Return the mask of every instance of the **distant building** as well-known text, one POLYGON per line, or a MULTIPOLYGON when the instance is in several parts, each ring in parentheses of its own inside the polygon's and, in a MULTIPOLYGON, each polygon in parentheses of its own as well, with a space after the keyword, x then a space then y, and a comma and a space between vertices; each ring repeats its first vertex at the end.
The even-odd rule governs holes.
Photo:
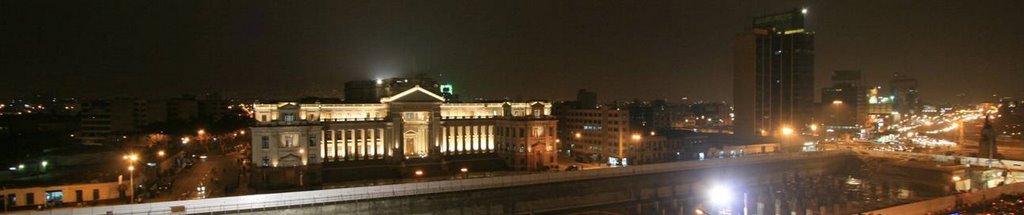
POLYGON ((867 111, 866 128, 871 132, 881 132, 885 130, 885 124, 896 122, 898 117, 894 115, 893 102, 893 96, 887 96, 880 93, 882 87, 875 87, 867 90, 867 101, 868 99, 867 111))
POLYGON ((197 100, 197 106, 198 110, 197 114, 200 119, 208 120, 212 121, 216 121, 220 120, 223 116, 227 114, 228 110, 227 108, 228 102, 221 97, 220 94, 214 93, 210 93, 212 94, 207 94, 198 99, 197 100))
POLYGON ((736 133, 742 137, 775 135, 785 128, 800 131, 806 129, 814 109, 814 34, 804 29, 804 14, 797 9, 788 12, 755 18, 751 32, 740 34, 735 40, 734 73, 734 99, 736 118, 735 127, 736 133))
POLYGON ((891 95, 895 97, 893 99, 894 111, 903 114, 914 114, 919 112, 920 106, 919 93, 917 88, 918 84, 918 80, 901 73, 895 73, 890 81, 890 85, 891 95))
POLYGON ((551 115, 551 103, 537 101, 531 102, 449 103, 435 92, 419 86, 415 86, 372 103, 313 104, 288 102, 271 104, 256 104, 254 108, 257 124, 252 127, 252 161, 258 172, 254 174, 254 183, 298 185, 315 182, 318 173, 315 169, 322 165, 334 166, 371 163, 382 166, 400 167, 434 176, 440 173, 431 171, 451 160, 466 156, 501 159, 509 166, 517 170, 541 170, 556 166, 556 121, 551 115), (305 174, 311 174, 303 180, 305 174))
POLYGON ((138 132, 152 124, 165 122, 169 120, 188 121, 195 120, 198 116, 198 103, 195 99, 188 96, 166 100, 150 100, 134 98, 120 98, 95 100, 81 103, 79 132, 74 136, 87 144, 98 144, 110 141, 113 138, 138 132))
MULTIPOLYGON (((392 96, 417 86, 439 95, 442 94, 439 82, 422 74, 412 78, 394 78, 373 80, 357 81, 350 81, 345 83, 344 100, 347 103, 379 103, 381 98, 392 96)), ((454 90, 449 86, 448 90, 454 90)))
POLYGON ((582 109, 595 109, 598 107, 597 96, 595 92, 584 90, 586 89, 580 89, 577 93, 576 101, 578 106, 575 108, 582 109))
POLYGON ((824 129, 830 129, 835 132, 843 131, 855 133, 859 132, 860 126, 866 121, 868 105, 867 102, 868 95, 860 71, 852 70, 833 71, 832 79, 833 85, 822 89, 821 109, 817 120, 824 125, 824 129))
POLYGON ((983 158, 995 159, 999 159, 1000 157, 998 154, 998 149, 996 141, 998 134, 995 132, 993 127, 990 123, 988 116, 986 116, 983 127, 980 132, 979 147, 978 153, 978 157, 983 158))
POLYGON ((191 121, 196 119, 199 115, 199 102, 192 96, 184 96, 177 98, 173 98, 166 101, 167 119, 172 120, 191 121))
POLYGON ((564 126, 558 128, 565 131, 559 140, 571 147, 569 153, 576 161, 602 163, 609 160, 615 163, 626 155, 627 142, 631 135, 629 111, 619 108, 603 107, 598 109, 574 109, 568 110, 558 118, 564 126))

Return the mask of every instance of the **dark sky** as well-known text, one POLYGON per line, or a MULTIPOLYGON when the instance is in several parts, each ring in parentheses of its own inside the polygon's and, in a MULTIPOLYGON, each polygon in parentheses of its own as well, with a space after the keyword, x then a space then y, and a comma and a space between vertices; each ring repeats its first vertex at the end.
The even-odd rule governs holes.
POLYGON ((964 91, 972 101, 994 94, 1024 97, 1024 0, 947 1, 848 0, 803 2, 788 0, 766 1, 733 0, 688 1, 336 1, 324 2, 262 1, 202 1, 198 4, 169 1, 0 1, 0 97, 14 97, 39 92, 82 97, 128 96, 163 97, 186 93, 221 92, 227 96, 296 98, 302 95, 340 96, 344 81, 410 75, 418 72, 443 73, 461 95, 489 97, 520 96, 527 98, 558 99, 572 98, 579 87, 597 91, 601 100, 673 98, 687 97, 706 100, 731 100, 732 42, 735 35, 749 27, 752 16, 800 7, 809 7, 808 27, 816 33, 816 89, 825 86, 831 71, 841 69, 863 69, 870 84, 883 84, 894 71, 920 78, 923 99, 932 103, 953 102, 953 95, 964 91))

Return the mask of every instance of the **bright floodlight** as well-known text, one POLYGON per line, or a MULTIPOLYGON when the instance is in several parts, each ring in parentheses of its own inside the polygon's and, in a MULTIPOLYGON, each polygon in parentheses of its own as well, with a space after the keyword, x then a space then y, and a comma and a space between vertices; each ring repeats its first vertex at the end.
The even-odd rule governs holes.
POLYGON ((802 15, 803 14, 807 14, 808 13, 808 9, 804 8, 802 9, 801 10, 802 15))
POLYGON ((720 185, 713 185, 708 192, 708 199, 711 204, 718 206, 722 206, 730 204, 732 200, 733 192, 727 187, 720 185))
POLYGON ((788 127, 784 127, 783 129, 782 127, 782 134, 785 135, 789 135, 793 134, 794 130, 793 129, 788 127))

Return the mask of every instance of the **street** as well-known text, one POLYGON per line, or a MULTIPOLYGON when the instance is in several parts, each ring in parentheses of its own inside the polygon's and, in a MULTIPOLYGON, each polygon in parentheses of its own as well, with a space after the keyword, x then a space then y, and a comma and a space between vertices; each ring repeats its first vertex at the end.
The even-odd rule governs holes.
POLYGON ((207 154, 204 160, 203 154, 197 153, 194 158, 190 155, 187 156, 188 160, 194 164, 190 167, 185 168, 172 177, 173 183, 169 191, 146 201, 165 201, 189 199, 199 199, 244 194, 248 192, 247 185, 247 180, 242 180, 240 173, 240 165, 236 162, 243 156, 237 152, 232 152, 225 155, 221 155, 213 153, 207 154))

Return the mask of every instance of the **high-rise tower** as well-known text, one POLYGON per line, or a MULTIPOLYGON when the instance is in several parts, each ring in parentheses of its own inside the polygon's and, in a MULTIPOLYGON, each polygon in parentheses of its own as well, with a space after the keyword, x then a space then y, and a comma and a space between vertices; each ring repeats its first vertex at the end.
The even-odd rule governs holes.
POLYGON ((752 31, 737 36, 735 44, 734 69, 734 98, 736 117, 735 125, 736 133, 742 137, 755 135, 770 136, 780 133, 785 127, 799 132, 808 126, 814 106, 814 74, 813 70, 814 60, 814 33, 804 30, 804 18, 806 10, 795 9, 787 12, 754 18, 752 31))

